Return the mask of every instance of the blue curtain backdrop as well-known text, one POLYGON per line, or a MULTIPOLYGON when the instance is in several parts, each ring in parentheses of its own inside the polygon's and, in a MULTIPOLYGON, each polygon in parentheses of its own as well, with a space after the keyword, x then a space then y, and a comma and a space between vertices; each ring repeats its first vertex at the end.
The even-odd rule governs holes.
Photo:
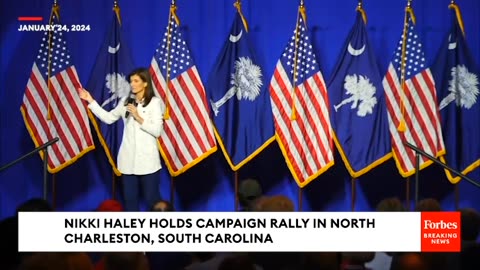
MULTIPOLYGON (((0 165, 5 164, 32 150, 34 145, 27 132, 19 109, 34 58, 39 47, 42 32, 19 32, 18 16, 42 16, 47 24, 53 0, 16 0, 1 1, 0 14, 1 39, 0 106, 0 165)), ((182 27, 204 84, 228 33, 235 11, 232 0, 177 0, 178 14, 182 27)), ((175 178, 175 204, 178 209, 194 211, 229 211, 234 209, 234 176, 220 150, 184 174, 175 178)), ((250 25, 252 41, 257 50, 258 58, 264 69, 264 77, 269 82, 276 63, 294 29, 299 1, 285 0, 244 0, 243 11, 250 25)), ((56 175, 56 205, 59 210, 82 211, 95 208, 99 202, 111 197, 111 171, 101 145, 96 141, 96 149, 56 175)), ((82 83, 86 86, 99 48, 110 24, 113 0, 91 0, 77 1, 59 0, 61 21, 66 25, 77 24, 91 25, 89 32, 69 32, 67 38, 72 57, 82 83)), ((355 19, 357 0, 344 0, 326 1, 306 0, 307 20, 317 56, 326 81, 329 79, 342 46, 355 19)), ((163 34, 168 20, 170 0, 120 0, 125 39, 129 41, 136 66, 149 66, 154 51, 163 34)), ((363 3, 368 16, 367 28, 383 77, 402 30, 406 0, 368 0, 363 3)), ((336 165, 307 186, 303 192, 303 209, 319 211, 350 211, 351 191, 350 178, 337 152, 335 156, 336 165)), ((42 163, 39 156, 34 156, 0 174, 0 218, 13 214, 16 206, 29 197, 42 197, 42 163)), ((283 193, 297 203, 298 189, 288 170, 277 144, 273 144, 239 172, 239 178, 252 177, 259 179, 269 194, 283 193)), ((449 0, 413 0, 413 6, 428 62, 432 64, 450 26, 449 0)), ((398 196, 405 200, 405 180, 400 177, 394 164, 391 160, 357 180, 356 211, 371 210, 380 199, 389 196, 398 196)), ((449 183, 441 169, 434 165, 421 172, 420 196, 439 198, 446 209, 454 209, 455 187, 449 183)), ((459 0, 458 3, 463 13, 467 40, 476 62, 480 64, 480 0, 459 0)), ((460 206, 472 206, 480 210, 480 190, 463 180, 459 185, 460 206)), ((170 195, 170 176, 165 168, 162 173, 161 193, 167 200, 170 195)), ((469 175, 480 180, 479 169, 469 175)), ((411 199, 414 194, 412 177, 411 199)))

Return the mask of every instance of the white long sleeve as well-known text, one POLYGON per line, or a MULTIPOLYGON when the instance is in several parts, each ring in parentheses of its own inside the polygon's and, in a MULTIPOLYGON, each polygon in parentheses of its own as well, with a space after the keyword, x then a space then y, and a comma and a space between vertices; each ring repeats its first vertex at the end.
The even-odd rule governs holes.
POLYGON ((103 122, 107 124, 111 124, 118 120, 119 119, 125 114, 126 110, 125 106, 124 106, 123 102, 119 102, 117 106, 112 110, 111 111, 107 111, 100 106, 96 101, 92 101, 88 106, 89 109, 103 122))
MULTIPOLYGON (((144 120, 142 125, 140 125, 140 128, 146 132, 150 134, 156 138, 160 137, 161 133, 163 129, 163 113, 162 106, 159 98, 153 98, 150 102, 149 107, 151 106, 150 114, 144 116, 143 119, 144 120)), ((140 105, 137 109, 141 109, 140 105)))
POLYGON ((163 113, 161 100, 157 97, 153 97, 149 104, 145 107, 138 105, 137 110, 139 115, 143 120, 142 124, 135 120, 132 115, 125 119, 126 107, 123 99, 119 103, 113 110, 109 111, 104 110, 96 101, 89 104, 89 109, 97 116, 99 120, 106 124, 111 124, 122 118, 123 122, 123 131, 122 140, 117 158, 117 167, 122 174, 144 175, 152 173, 161 169, 160 154, 158 147, 158 140, 163 130, 163 113))

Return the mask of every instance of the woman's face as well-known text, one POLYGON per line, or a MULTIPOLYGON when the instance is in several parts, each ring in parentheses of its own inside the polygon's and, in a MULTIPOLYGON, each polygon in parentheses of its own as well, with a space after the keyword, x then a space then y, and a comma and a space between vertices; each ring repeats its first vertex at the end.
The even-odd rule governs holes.
POLYGON ((132 88, 132 92, 135 94, 140 93, 138 92, 144 91, 147 86, 147 83, 142 80, 138 75, 132 75, 130 78, 130 84, 132 88))

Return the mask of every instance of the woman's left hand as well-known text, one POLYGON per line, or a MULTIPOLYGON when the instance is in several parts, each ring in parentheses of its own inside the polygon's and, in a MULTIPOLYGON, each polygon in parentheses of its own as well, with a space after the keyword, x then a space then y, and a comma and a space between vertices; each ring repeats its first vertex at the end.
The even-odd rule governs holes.
POLYGON ((128 113, 129 111, 135 119, 139 118, 139 116, 138 112, 137 107, 132 104, 128 104, 126 110, 127 108, 128 113))

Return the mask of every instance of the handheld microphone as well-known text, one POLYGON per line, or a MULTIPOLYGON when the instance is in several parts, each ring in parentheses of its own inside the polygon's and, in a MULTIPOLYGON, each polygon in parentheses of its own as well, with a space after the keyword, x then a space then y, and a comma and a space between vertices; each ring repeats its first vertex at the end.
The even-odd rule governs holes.
MULTIPOLYGON (((135 100, 135 95, 130 95, 125 101, 124 106, 127 106, 129 104, 134 104, 132 105, 137 106, 136 99, 135 100)), ((131 113, 127 110, 125 114, 125 118, 128 118, 130 114, 131 113)))

